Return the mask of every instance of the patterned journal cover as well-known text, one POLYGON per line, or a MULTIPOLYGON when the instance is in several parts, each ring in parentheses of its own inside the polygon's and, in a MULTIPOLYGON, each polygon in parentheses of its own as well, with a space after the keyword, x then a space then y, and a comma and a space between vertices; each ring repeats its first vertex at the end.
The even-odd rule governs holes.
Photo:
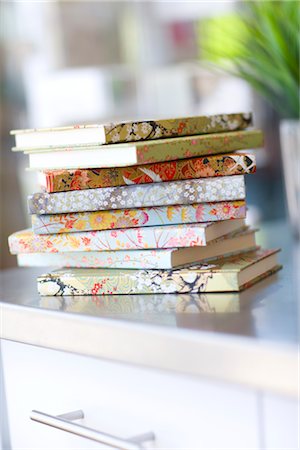
POLYGON ((223 155, 212 155, 199 158, 194 158, 136 166, 102 169, 50 170, 39 173, 39 179, 42 189, 48 192, 61 192, 82 189, 89 189, 137 184, 142 184, 166 181, 170 181, 201 178, 205 177, 224 176, 254 173, 256 170, 256 165, 255 156, 250 154, 227 154, 223 155))
POLYGON ((244 131, 230 132, 165 139, 123 144, 118 144, 103 146, 73 146, 49 149, 29 149, 24 153, 29 154, 30 163, 30 167, 36 169, 40 168, 45 169, 58 169, 95 168, 115 167, 117 162, 119 166, 127 166, 138 165, 203 156, 214 154, 231 153, 237 150, 244 150, 263 146, 263 135, 261 130, 246 130, 244 131), (53 157, 50 164, 49 160, 46 167, 43 164, 43 156, 50 152, 53 157), (78 158, 78 151, 84 152, 84 158, 78 158))
POLYGON ((254 234, 254 230, 245 229, 237 232, 226 235, 218 239, 211 241, 207 246, 182 249, 136 250, 76 252, 29 253, 17 254, 18 266, 39 267, 64 267, 93 268, 140 269, 144 268, 151 269, 168 269, 188 264, 219 258, 252 250, 256 248, 254 234))
POLYGON ((14 130, 10 133, 15 135, 27 133, 28 134, 38 132, 46 132, 87 129, 90 128, 101 128, 104 132, 104 138, 102 142, 100 140, 101 133, 99 132, 99 142, 92 142, 95 144, 108 144, 157 139, 202 134, 241 130, 246 128, 252 124, 252 113, 236 113, 234 114, 226 114, 166 119, 137 121, 130 122, 101 124, 97 125, 78 125, 71 127, 18 130, 14 130))
POLYGON ((246 284, 240 286, 239 277, 240 273, 249 267, 259 263, 278 252, 278 250, 258 250, 253 252, 227 258, 223 260, 179 269, 163 270, 136 270, 96 269, 63 269, 38 277, 38 291, 40 295, 86 295, 119 294, 187 293, 210 292, 229 292, 242 290, 250 284, 268 274, 281 268, 277 264, 267 269, 260 268, 260 273, 254 277, 246 284))
MULTIPOLYGON (((265 301, 266 295, 265 290, 259 285, 251 287, 251 290, 244 290, 241 292, 224 292, 208 293, 186 294, 141 294, 115 295, 112 299, 111 295, 73 296, 41 296, 39 300, 40 306, 52 310, 56 310, 65 311, 73 313, 83 313, 97 315, 109 315, 113 314, 114 318, 119 314, 120 316, 130 314, 131 317, 147 314, 147 317, 167 314, 172 315, 175 324, 186 327, 190 325, 188 315, 207 313, 237 313, 245 305, 249 305, 253 300, 253 294, 257 298, 258 302, 265 301)), ((264 274, 256 280, 262 279, 276 270, 264 274)), ((250 282, 247 286, 251 286, 250 282)))
POLYGON ((9 246, 11 254, 40 252, 95 251, 126 250, 200 246, 207 244, 207 230, 210 228, 220 232, 219 236, 230 233, 244 226, 244 220, 239 219, 220 222, 184 225, 179 225, 148 227, 114 230, 95 231, 44 235, 35 235, 31 229, 17 232, 8 237, 9 246))
POLYGON ((95 189, 53 193, 37 193, 28 197, 29 214, 51 214, 118 209, 135 208, 151 206, 164 206, 178 204, 188 204, 220 201, 241 200, 245 198, 244 175, 238 175, 233 177, 223 177, 188 180, 149 184, 118 187, 102 188, 95 189))
POLYGON ((205 203, 199 204, 153 207, 134 209, 114 210, 63 214, 41 215, 32 215, 32 225, 33 231, 37 234, 43 234, 64 233, 82 231, 93 231, 109 229, 131 228, 136 227, 164 225, 171 225, 187 223, 193 223, 217 221, 232 219, 245 218, 246 214, 246 204, 244 200, 239 201, 205 203))

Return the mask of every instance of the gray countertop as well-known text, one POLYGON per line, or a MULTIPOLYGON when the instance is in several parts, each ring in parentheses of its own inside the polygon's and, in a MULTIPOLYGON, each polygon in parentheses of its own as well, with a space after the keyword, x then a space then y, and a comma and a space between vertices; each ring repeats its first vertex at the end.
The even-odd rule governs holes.
POLYGON ((166 295, 79 297, 39 297, 36 291, 36 277, 46 269, 14 269, 3 271, 1 278, 1 311, 2 319, 1 334, 3 338, 54 349, 184 373, 237 383, 258 389, 263 389, 294 396, 298 395, 298 315, 300 260, 299 247, 292 240, 288 226, 281 222, 264 225, 258 235, 258 243, 268 247, 282 247, 279 259, 284 269, 239 294, 166 295))

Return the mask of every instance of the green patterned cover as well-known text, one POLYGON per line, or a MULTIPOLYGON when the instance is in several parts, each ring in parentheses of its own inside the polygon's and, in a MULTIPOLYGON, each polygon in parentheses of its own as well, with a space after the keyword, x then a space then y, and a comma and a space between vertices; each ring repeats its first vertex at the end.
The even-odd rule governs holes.
POLYGON ((95 163, 89 156, 89 151, 101 151, 107 153, 107 158, 111 150, 111 155, 115 155, 116 150, 126 153, 127 150, 134 148, 135 154, 135 162, 126 163, 126 157, 122 162, 122 166, 147 164, 156 162, 171 161, 195 157, 226 153, 230 153, 235 151, 263 147, 263 133, 259 130, 247 130, 240 131, 181 137, 122 144, 114 144, 105 146, 85 145, 74 145, 67 147, 63 147, 36 149, 26 149, 25 154, 44 153, 50 152, 54 154, 69 152, 69 161, 67 165, 55 163, 52 168, 61 169, 68 169, 100 167, 116 167, 117 162, 112 158, 107 162, 95 163), (72 161, 72 152, 84 151, 86 159, 79 163, 77 160, 75 167, 72 161))

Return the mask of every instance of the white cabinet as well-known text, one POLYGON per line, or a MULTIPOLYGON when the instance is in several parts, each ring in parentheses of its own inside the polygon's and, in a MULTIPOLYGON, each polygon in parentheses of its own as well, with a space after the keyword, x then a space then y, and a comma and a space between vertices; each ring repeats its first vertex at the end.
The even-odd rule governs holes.
POLYGON ((296 399, 282 397, 267 393, 264 393, 262 401, 262 406, 264 421, 264 446, 266 450, 281 449, 299 449, 300 442, 299 439, 299 429, 300 425, 299 420, 299 404, 296 399))
MULTIPOLYGON (((108 447, 32 421, 28 418, 32 409, 55 415, 81 409, 85 412, 85 418, 78 422, 106 433, 126 438, 150 431, 155 432, 156 440, 147 448, 166 449, 206 449, 254 450, 260 448, 258 418, 257 410, 258 406, 257 395, 254 391, 190 376, 182 375, 80 356, 8 341, 2 341, 2 352, 7 411, 11 450, 32 450, 99 449, 108 447)), ((109 346, 109 342, 102 343, 109 346)))

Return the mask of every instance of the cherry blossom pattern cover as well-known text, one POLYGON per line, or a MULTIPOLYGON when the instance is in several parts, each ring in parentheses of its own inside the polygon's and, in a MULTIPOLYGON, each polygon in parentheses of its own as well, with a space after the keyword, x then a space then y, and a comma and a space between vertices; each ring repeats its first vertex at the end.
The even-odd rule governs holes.
POLYGON ((245 190, 244 175, 238 175, 233 177, 229 176, 223 177, 176 181, 139 185, 80 190, 66 192, 48 193, 36 193, 28 197, 28 205, 30 214, 39 214, 37 215, 92 211, 134 208, 153 206, 160 206, 201 203, 220 201, 242 200, 245 199, 245 190))
POLYGON ((92 268, 140 269, 168 269, 181 266, 188 264, 219 258, 223 258, 235 254, 240 254, 258 248, 253 242, 253 240, 248 240, 249 234, 253 234, 253 230, 247 229, 228 234, 210 242, 208 246, 210 251, 208 256, 206 250, 206 246, 194 248, 192 252, 187 249, 178 248, 162 249, 107 251, 56 252, 46 253, 19 253, 17 256, 18 265, 24 267, 45 267, 92 268), (178 259, 181 255, 181 261, 187 261, 180 263, 178 259), (172 257, 177 257, 177 263, 172 257), (241 245, 236 246, 237 242, 241 245))
POLYGON ((196 224, 172 225, 113 230, 93 231, 44 235, 35 234, 31 229, 16 232, 10 236, 8 240, 11 254, 42 252, 95 251, 128 250, 139 249, 170 248, 200 246, 207 245, 207 231, 212 226, 219 234, 215 238, 228 234, 245 226, 243 218, 229 221, 196 224))

